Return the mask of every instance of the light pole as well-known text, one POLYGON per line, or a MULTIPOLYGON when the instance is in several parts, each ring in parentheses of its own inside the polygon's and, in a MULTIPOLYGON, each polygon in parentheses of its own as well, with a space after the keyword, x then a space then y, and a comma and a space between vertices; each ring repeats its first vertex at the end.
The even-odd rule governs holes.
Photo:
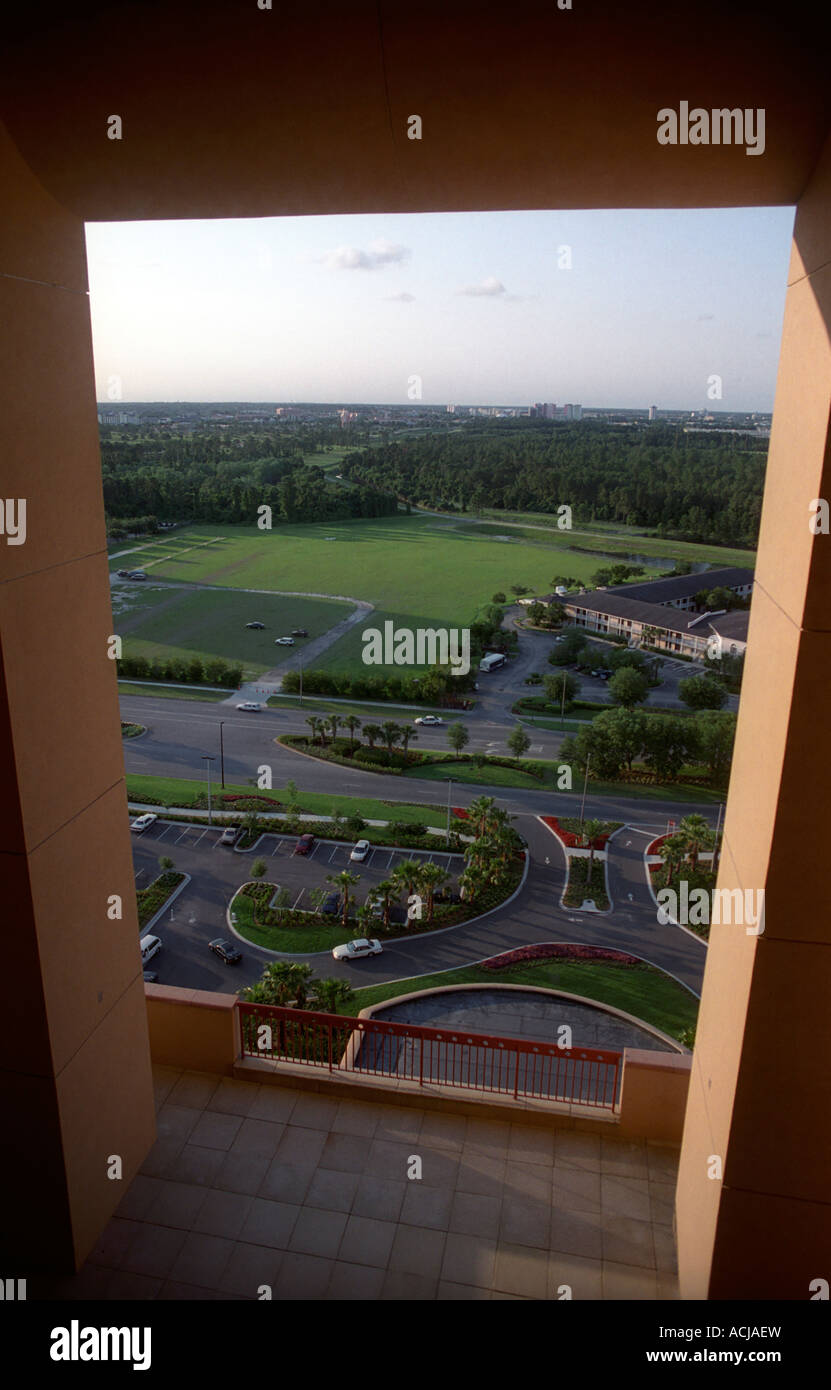
POLYGON ((566 692, 566 673, 564 669, 561 676, 562 682, 561 720, 561 729, 564 729, 564 711, 566 692))
POLYGON ((452 795, 452 778, 450 778, 448 784, 447 824, 446 831, 446 836, 449 849, 450 831, 451 803, 452 795))
POLYGON ((211 763, 216 760, 214 755, 202 755, 202 759, 207 762, 208 784, 208 825, 211 826, 212 822, 211 776, 211 763))
POLYGON ((581 835, 583 830, 584 812, 588 777, 588 772, 590 761, 590 754, 587 755, 584 779, 584 785, 581 803, 580 821, 581 835))
POLYGON ((220 747, 221 769, 221 781, 222 789, 225 790, 224 757, 224 750, 223 727, 225 721, 220 721, 219 727, 220 733, 220 747))
POLYGON ((302 708, 303 690, 303 667, 301 662, 299 666, 299 703, 302 708))

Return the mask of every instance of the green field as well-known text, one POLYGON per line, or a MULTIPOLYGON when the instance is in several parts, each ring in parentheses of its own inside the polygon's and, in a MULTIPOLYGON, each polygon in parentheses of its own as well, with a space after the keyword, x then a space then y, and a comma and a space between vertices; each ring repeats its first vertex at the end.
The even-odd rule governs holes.
POLYGON ((141 585, 120 584, 112 589, 113 613, 125 656, 202 658, 203 662, 217 656, 229 662, 243 661, 245 679, 251 679, 285 661, 287 657, 300 651, 305 642, 327 630, 352 612, 351 606, 331 600, 244 593, 235 588, 211 589, 166 586, 149 580, 141 585), (287 636, 294 626, 308 628, 310 639, 298 639, 295 648, 275 646, 275 636, 287 636), (265 630, 246 630, 245 623, 253 620, 265 622, 265 630))
POLYGON ((221 692, 217 691, 201 690, 197 687, 179 687, 160 683, 156 684, 141 684, 119 680, 118 685, 119 695, 125 695, 147 697, 158 697, 209 702, 219 702, 225 700, 231 692, 227 691, 221 692))
POLYGON ((195 526, 166 538, 125 544, 124 551, 111 557, 111 567, 146 567, 151 577, 168 583, 216 585, 227 594, 175 592, 157 584, 118 585, 113 589, 114 611, 127 654, 220 656, 229 661, 242 660, 252 675, 277 665, 294 649, 274 647, 273 637, 304 625, 316 636, 347 614, 336 598, 359 598, 371 602, 376 610, 366 621, 351 628, 315 663, 334 671, 364 675, 362 631, 368 626, 381 628, 386 620, 407 628, 465 627, 494 593, 522 583, 535 593, 550 593, 552 579, 559 570, 587 583, 609 552, 686 558, 723 564, 753 564, 752 553, 646 539, 637 534, 561 532, 544 520, 510 531, 511 541, 494 538, 509 533, 500 523, 418 515, 275 527, 271 532, 251 527, 195 526), (243 624, 254 617, 269 623, 266 633, 247 633, 243 624), (303 592, 332 598, 287 598, 280 595, 303 592), (241 596, 239 589, 266 590, 241 596))

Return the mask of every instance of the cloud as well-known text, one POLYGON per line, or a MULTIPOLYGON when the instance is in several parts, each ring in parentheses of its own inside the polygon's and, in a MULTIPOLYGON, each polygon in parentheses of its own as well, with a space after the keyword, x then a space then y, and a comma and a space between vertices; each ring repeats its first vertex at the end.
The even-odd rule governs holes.
POLYGON ((376 239, 367 250, 356 247, 340 247, 326 253, 319 258, 319 262, 334 270, 375 270, 388 265, 400 265, 407 261, 411 254, 410 249, 400 244, 392 243, 383 239, 376 239))
POLYGON ((488 276, 480 284, 467 286, 457 291, 457 294, 474 297, 493 297, 502 295, 506 293, 505 286, 496 277, 488 276))
POLYGON ((407 292, 402 292, 390 295, 384 297, 386 300, 396 302, 409 303, 414 301, 415 296, 407 292))
POLYGON ((700 314, 697 318, 699 322, 712 320, 716 317, 712 314, 700 314))

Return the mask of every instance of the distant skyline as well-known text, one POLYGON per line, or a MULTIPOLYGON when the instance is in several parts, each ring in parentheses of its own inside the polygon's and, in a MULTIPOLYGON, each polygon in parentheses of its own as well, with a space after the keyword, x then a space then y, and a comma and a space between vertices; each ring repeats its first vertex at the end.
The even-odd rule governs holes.
POLYGON ((218 221, 87 224, 87 238, 97 400, 111 404, 110 378, 118 378, 123 402, 285 402, 523 406, 538 400, 601 407, 770 412, 773 406, 794 209, 761 209, 378 215, 218 221), (721 378, 721 399, 707 394, 714 376, 721 378))

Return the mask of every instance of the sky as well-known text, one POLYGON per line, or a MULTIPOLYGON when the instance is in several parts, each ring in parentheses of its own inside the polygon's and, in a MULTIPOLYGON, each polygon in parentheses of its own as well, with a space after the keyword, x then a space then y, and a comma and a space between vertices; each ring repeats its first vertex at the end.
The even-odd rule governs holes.
POLYGON ((86 224, 97 400, 152 401, 240 401, 402 404, 420 398, 425 404, 526 405, 535 401, 662 409, 772 411, 794 209, 757 209, 453 213, 86 224), (713 375, 721 378, 721 399, 708 394, 713 375))

